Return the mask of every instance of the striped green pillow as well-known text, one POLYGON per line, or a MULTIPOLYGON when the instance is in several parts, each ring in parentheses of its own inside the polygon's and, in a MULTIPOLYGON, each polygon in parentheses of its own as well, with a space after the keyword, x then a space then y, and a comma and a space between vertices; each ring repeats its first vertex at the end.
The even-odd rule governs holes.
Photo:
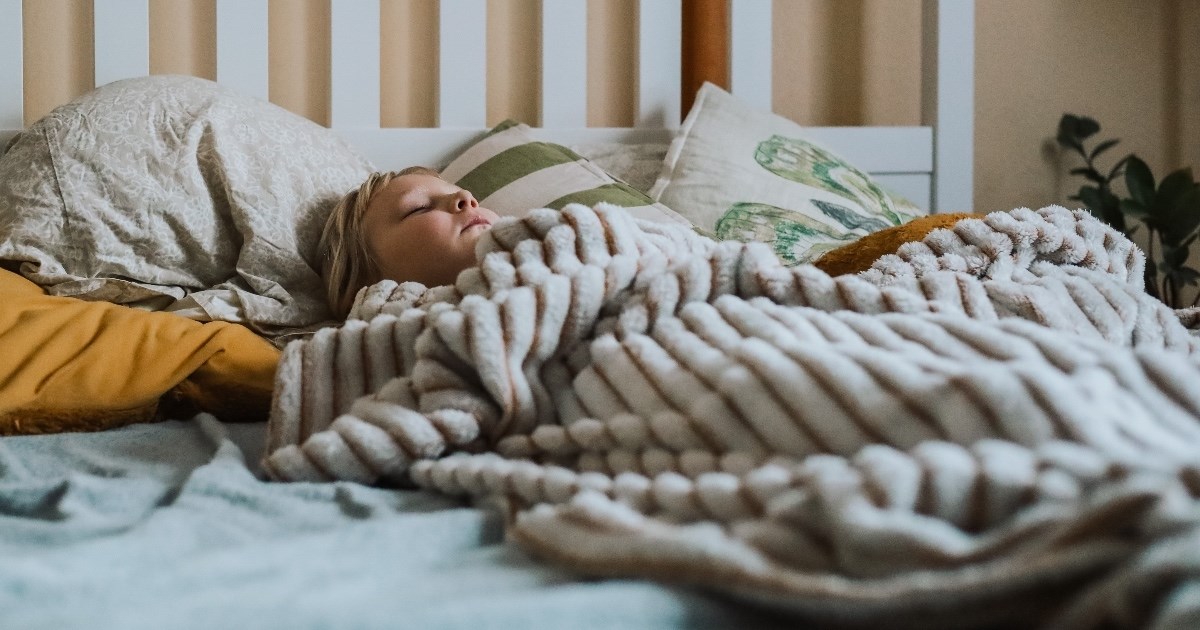
POLYGON ((499 125, 449 164, 441 173, 444 178, 473 193, 483 206, 493 210, 502 216, 520 216, 535 208, 559 209, 569 203, 580 203, 591 206, 601 201, 624 207, 635 217, 660 222, 671 222, 691 226, 690 222, 664 205, 654 202, 649 196, 614 178, 599 167, 564 146, 534 139, 527 125, 510 120, 499 125))

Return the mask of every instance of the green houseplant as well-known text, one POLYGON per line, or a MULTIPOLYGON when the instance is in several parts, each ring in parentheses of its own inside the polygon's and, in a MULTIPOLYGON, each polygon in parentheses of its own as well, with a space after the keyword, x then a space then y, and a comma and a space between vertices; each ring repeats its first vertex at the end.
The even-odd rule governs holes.
POLYGON ((1064 114, 1060 120, 1056 139, 1059 145, 1079 155, 1085 165, 1070 169, 1070 174, 1083 177, 1086 181, 1070 199, 1079 201, 1094 215, 1131 238, 1142 227, 1146 232, 1140 236, 1145 244, 1147 259, 1145 278, 1146 291, 1174 308, 1196 305, 1200 297, 1187 301, 1184 290, 1200 284, 1200 272, 1189 265, 1190 248, 1200 234, 1200 185, 1195 181, 1190 168, 1175 170, 1156 183, 1151 170, 1144 161, 1132 154, 1122 157, 1105 171, 1097 164, 1098 157, 1119 143, 1116 139, 1100 141, 1089 149, 1086 142, 1100 131, 1100 125, 1090 117, 1064 114), (1120 196, 1114 186, 1115 182, 1124 183, 1125 195, 1120 196))

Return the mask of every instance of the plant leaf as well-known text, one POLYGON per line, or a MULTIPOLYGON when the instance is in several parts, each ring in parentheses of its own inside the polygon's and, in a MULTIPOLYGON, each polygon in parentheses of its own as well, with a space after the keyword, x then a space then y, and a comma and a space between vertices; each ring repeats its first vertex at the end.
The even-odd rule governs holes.
POLYGON ((1200 279, 1200 272, 1189 267, 1181 267, 1173 271, 1168 275, 1184 286, 1192 286, 1197 284, 1200 279))
POLYGON ((1119 143, 1119 139, 1111 139, 1100 143, 1094 148, 1089 155, 1089 159, 1093 160, 1102 153, 1112 147, 1119 143))
POLYGON ((1136 156, 1131 156, 1127 162, 1125 175, 1126 185, 1131 198, 1145 206, 1149 211, 1153 212, 1153 204, 1155 185, 1153 176, 1147 164, 1136 156))
MULTIPOLYGON (((1192 184, 1190 188, 1182 193, 1173 201, 1165 212, 1163 239, 1164 243, 1183 243, 1186 239, 1195 238, 1195 234, 1200 225, 1200 186, 1192 184)), ((1164 205, 1168 202, 1163 200, 1164 205)))
POLYGON ((1076 131, 1078 117, 1068 113, 1064 113, 1060 118, 1058 125, 1057 133, 1056 137, 1060 139, 1075 139, 1077 136, 1076 131))
POLYGON ((1083 116, 1067 115, 1070 116, 1073 131, 1073 135, 1080 140, 1084 140, 1100 131, 1101 127, 1095 119, 1087 116, 1083 116))
POLYGON ((1165 246, 1163 252, 1163 268, 1168 273, 1185 267, 1189 256, 1189 248, 1185 246, 1165 246))
POLYGON ((1103 176, 1096 169, 1089 167, 1080 167, 1069 170, 1070 175, 1080 175, 1098 184, 1104 184, 1106 181, 1103 176))
POLYGON ((1144 275, 1144 289, 1147 293, 1156 298, 1161 299, 1156 281, 1158 276, 1157 266, 1154 261, 1147 257, 1144 275))
POLYGON ((1086 155, 1078 138, 1076 132, 1077 125, 1075 121, 1075 117, 1069 114, 1064 114, 1060 119, 1056 139, 1059 145, 1065 147, 1073 149, 1077 152, 1086 157, 1086 155))
POLYGON ((1078 197, 1092 214, 1103 220, 1107 220, 1104 214, 1104 205, 1100 189, 1094 186, 1084 186, 1079 189, 1078 197))
POLYGON ((1125 216, 1121 209, 1121 200, 1117 197, 1109 190, 1102 188, 1100 190, 1101 210, 1103 219, 1115 228, 1123 233, 1126 231, 1125 216))
POLYGON ((1095 120, 1085 116, 1081 116, 1065 113, 1060 119, 1056 138, 1060 145, 1072 148, 1086 158, 1087 154, 1082 147, 1082 141, 1099 131, 1100 127, 1095 120))
POLYGON ((1122 168, 1126 166, 1127 162, 1134 157, 1131 153, 1117 161, 1110 170, 1106 181, 1112 181, 1122 175, 1122 168))
POLYGON ((1147 210, 1144 205, 1132 199, 1120 199, 1120 208, 1123 213, 1138 219, 1144 220, 1148 214, 1147 210))
POLYGON ((1080 116, 1078 119, 1078 123, 1077 130, 1078 136, 1081 140, 1086 139, 1097 133, 1101 130, 1100 124, 1093 118, 1086 116, 1080 116))
POLYGON ((1155 197, 1157 203, 1163 202, 1172 207, 1178 203, 1196 185, 1190 167, 1169 173, 1159 184, 1155 197))

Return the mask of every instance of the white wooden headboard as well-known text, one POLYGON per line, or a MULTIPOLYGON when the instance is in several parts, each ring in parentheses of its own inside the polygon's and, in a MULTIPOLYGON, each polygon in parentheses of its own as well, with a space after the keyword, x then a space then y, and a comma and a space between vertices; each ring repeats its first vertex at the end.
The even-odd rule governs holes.
MULTIPOLYGON (((922 0, 922 127, 811 127, 809 136, 877 177, 884 185, 933 210, 971 210, 973 185, 974 0, 922 0)), ((380 128, 380 94, 379 0, 330 0, 330 125, 382 168, 445 163, 485 130, 486 48, 482 46, 444 46, 441 52, 435 128, 380 128)), ((564 144, 592 142, 667 142, 680 121, 680 84, 681 0, 641 0, 638 5, 636 125, 631 128, 586 128, 586 56, 587 0, 543 0, 539 109, 538 134, 564 144)), ((216 0, 216 81, 266 99, 268 83, 268 0, 216 0)), ((149 73, 149 0, 93 0, 96 85, 149 73)), ((732 93, 764 110, 771 108, 771 2, 767 0, 730 0, 730 72, 732 93)), ((0 148, 23 127, 22 0, 0 0, 0 148)), ((486 0, 440 0, 440 41, 484 41, 486 34, 486 0)))

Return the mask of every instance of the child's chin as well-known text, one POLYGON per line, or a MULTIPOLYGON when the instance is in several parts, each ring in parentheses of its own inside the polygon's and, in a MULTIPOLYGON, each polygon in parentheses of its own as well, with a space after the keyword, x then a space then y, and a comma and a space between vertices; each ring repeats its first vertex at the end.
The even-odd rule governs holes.
POLYGON ((469 235, 478 238, 479 235, 491 228, 490 224, 481 223, 469 226, 463 229, 462 234, 465 236, 469 235))

